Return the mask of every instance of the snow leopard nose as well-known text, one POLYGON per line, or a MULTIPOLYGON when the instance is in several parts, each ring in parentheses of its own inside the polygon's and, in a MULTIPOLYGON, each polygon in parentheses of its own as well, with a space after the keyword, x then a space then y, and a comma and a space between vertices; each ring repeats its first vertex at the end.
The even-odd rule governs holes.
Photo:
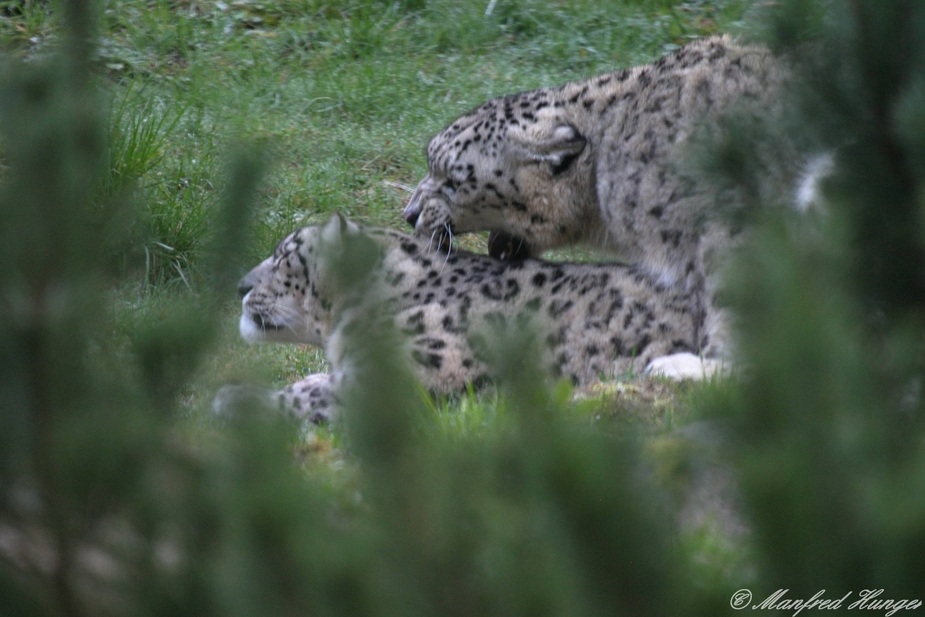
POLYGON ((421 181, 415 189, 408 203, 403 212, 403 217, 413 228, 416 227, 418 221, 424 209, 425 195, 431 195, 433 191, 433 183, 429 175, 421 181))
POLYGON ((417 192, 416 192, 406 207, 403 212, 403 218, 409 223, 412 228, 416 227, 417 222, 421 214, 422 210, 420 204, 421 200, 420 200, 417 192))
POLYGON ((257 278, 254 271, 252 270, 239 281, 237 288, 239 297, 243 299, 255 286, 257 278))

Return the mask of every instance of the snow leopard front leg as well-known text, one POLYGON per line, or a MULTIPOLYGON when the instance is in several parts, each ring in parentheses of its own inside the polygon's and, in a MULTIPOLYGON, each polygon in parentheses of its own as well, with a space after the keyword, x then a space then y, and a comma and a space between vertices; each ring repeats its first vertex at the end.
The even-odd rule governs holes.
POLYGON ((215 416, 232 417, 236 411, 247 406, 255 406, 278 409, 284 415, 300 422, 309 422, 313 424, 324 424, 334 419, 338 414, 340 402, 337 392, 342 378, 338 374, 319 373, 310 375, 280 390, 245 384, 229 384, 220 388, 213 400, 212 409, 215 416))

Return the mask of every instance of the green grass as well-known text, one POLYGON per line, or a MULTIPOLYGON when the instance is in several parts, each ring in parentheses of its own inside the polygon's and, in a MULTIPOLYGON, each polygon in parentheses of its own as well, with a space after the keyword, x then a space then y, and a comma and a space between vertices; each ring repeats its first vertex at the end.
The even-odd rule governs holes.
MULTIPOLYGON (((498 0, 487 15, 488 2, 315 0, 201 2, 186 0, 103 1, 96 64, 100 90, 108 104, 110 175, 104 192, 132 196, 141 207, 131 224, 133 243, 115 258, 122 266, 115 306, 125 337, 138 322, 159 318, 184 295, 203 291, 209 236, 225 182, 227 155, 237 144, 246 143, 269 159, 269 172, 261 184, 251 239, 236 257, 241 272, 261 260, 284 234, 299 226, 324 220, 335 210, 369 223, 403 228, 400 212, 409 195, 403 187, 413 186, 425 171, 424 147, 430 136, 459 114, 492 96, 561 82, 650 60, 693 37, 741 29, 748 5, 744 0, 703 1, 580 0, 572 2, 498 0)), ((217 383, 249 378, 280 385, 308 372, 324 370, 322 353, 290 347, 248 347, 235 339, 237 300, 231 287, 222 310, 225 335, 187 399, 192 410, 205 407, 217 383)), ((0 49, 24 58, 44 54, 58 39, 56 15, 43 2, 0 2, 0 49)), ((499 413, 500 402, 465 396, 437 406, 449 430, 472 431, 499 413)), ((470 244, 481 251, 480 239, 470 244)))

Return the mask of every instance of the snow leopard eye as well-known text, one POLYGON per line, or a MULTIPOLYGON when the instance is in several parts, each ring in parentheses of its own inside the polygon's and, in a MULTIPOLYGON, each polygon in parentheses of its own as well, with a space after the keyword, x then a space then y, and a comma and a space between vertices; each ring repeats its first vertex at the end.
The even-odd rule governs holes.
POLYGON ((442 191, 446 197, 450 199, 454 198, 458 187, 457 183, 451 180, 447 180, 442 186, 442 191))

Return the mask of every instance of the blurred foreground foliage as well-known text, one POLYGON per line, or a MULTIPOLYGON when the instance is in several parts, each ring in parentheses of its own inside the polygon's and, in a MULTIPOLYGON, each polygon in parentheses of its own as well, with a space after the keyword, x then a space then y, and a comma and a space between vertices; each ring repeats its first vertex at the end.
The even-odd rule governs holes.
MULTIPOLYGON (((763 25, 768 43, 794 62, 795 82, 781 114, 770 119, 767 134, 799 143, 806 152, 833 158, 832 170, 820 182, 821 199, 809 213, 761 216, 748 248, 733 267, 729 295, 740 319, 739 345, 748 373, 722 400, 707 404, 712 412, 735 422, 741 483, 752 527, 767 597, 778 588, 791 589, 787 597, 806 598, 825 588, 833 598, 867 589, 884 589, 883 598, 923 598, 925 558, 925 447, 923 381, 925 374, 925 122, 925 5, 915 2, 805 2, 789 0, 775 4, 763 25)), ((745 165, 727 167, 727 178, 751 187, 765 171, 745 165)), ((750 153, 769 144, 754 141, 741 150, 750 153)))
MULTIPOLYGON (((719 576, 681 541, 675 518, 634 436, 604 432, 570 417, 566 404, 540 387, 528 362, 498 362, 511 399, 509 416, 496 434, 451 439, 435 428, 436 421, 393 356, 388 337, 370 339, 345 424, 343 470, 334 484, 323 470, 297 467, 292 456, 306 444, 285 422, 257 410, 205 431, 189 431, 177 400, 214 338, 214 294, 232 286, 234 251, 243 239, 261 164, 250 155, 234 159, 211 249, 215 288, 178 302, 167 318, 138 329, 128 350, 113 343, 106 289, 113 275, 111 256, 124 241, 134 209, 130 195, 113 189, 113 163, 85 62, 90 19, 82 2, 72 2, 73 38, 60 57, 4 66, 0 88, 0 478, 0 611, 1 615, 605 615, 724 614, 736 588, 750 586, 759 600, 784 587, 796 598, 882 588, 889 598, 925 598, 925 454, 922 425, 925 126, 924 7, 899 0, 875 3, 779 3, 767 18, 773 46, 810 46, 814 53, 797 74, 813 87, 797 89, 783 134, 797 127, 823 151, 836 151, 836 169, 824 185, 826 213, 812 220, 771 217, 758 223, 750 250, 737 263, 729 293, 741 316, 741 348, 748 374, 706 392, 697 400, 703 414, 730 431, 725 460, 739 472, 744 504, 755 555, 752 567, 719 576)), ((503 358, 531 358, 530 341, 514 337, 502 343, 503 358)))

